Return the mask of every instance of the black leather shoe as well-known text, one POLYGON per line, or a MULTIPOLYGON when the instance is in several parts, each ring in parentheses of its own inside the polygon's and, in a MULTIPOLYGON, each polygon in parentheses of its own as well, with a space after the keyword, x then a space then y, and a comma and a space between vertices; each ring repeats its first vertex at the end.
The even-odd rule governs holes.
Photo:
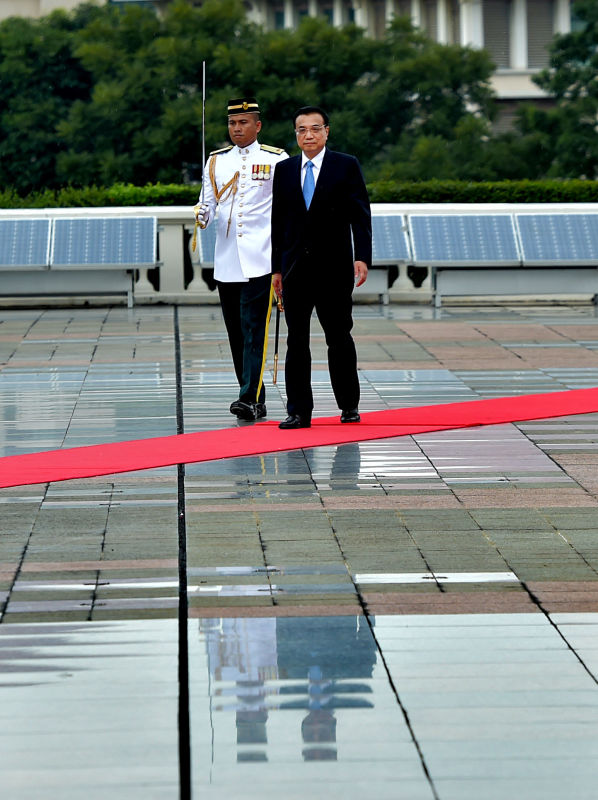
POLYGON ((257 416, 255 404, 248 403, 239 400, 232 402, 229 411, 240 419, 249 421, 257 419, 257 416))
POLYGON ((279 429, 288 429, 309 428, 311 425, 311 418, 305 418, 295 414, 296 415, 290 415, 283 421, 279 425, 279 429))
POLYGON ((341 423, 355 423, 360 422, 360 415, 357 408, 353 408, 355 409, 342 410, 340 419, 341 423))
POLYGON ((255 406, 256 418, 259 419, 265 417, 267 414, 267 409, 265 404, 263 403, 256 403, 255 406))

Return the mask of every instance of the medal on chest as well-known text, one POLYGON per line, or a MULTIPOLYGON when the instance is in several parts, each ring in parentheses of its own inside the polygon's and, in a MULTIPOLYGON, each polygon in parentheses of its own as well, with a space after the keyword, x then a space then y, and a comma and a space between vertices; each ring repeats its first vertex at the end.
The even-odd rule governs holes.
POLYGON ((271 164, 252 164, 252 174, 251 178, 255 181, 263 181, 271 179, 271 164))

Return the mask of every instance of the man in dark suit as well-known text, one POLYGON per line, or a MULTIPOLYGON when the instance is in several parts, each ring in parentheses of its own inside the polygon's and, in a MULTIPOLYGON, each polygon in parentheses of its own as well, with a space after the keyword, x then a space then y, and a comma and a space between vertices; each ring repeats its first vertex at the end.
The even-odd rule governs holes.
POLYGON ((288 417, 278 426, 283 429, 310 427, 313 408, 311 381, 310 323, 314 307, 324 332, 328 350, 328 364, 334 396, 341 411, 341 423, 360 422, 358 407, 360 394, 355 346, 352 336, 352 293, 354 286, 365 282, 371 259, 371 222, 369 200, 359 163, 354 157, 325 149, 330 127, 327 114, 317 106, 306 106, 296 112, 294 120, 298 144, 303 153, 277 164, 273 185, 272 240, 272 265, 274 290, 283 300, 288 333, 285 372, 288 417))

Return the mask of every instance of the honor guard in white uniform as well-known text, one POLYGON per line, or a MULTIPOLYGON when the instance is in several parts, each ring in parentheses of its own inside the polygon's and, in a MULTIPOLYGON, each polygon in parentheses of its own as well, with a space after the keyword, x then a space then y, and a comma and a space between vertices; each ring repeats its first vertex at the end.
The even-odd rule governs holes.
POLYGON ((254 97, 230 100, 228 107, 228 127, 232 145, 210 153, 204 171, 202 191, 195 213, 198 224, 204 228, 216 219, 217 229, 214 263, 214 278, 217 284, 236 374, 240 386, 239 398, 231 404, 229 411, 241 419, 252 420, 266 416, 263 376, 266 353, 268 327, 272 304, 271 283, 271 228, 272 180, 276 164, 289 156, 281 149, 262 144, 256 140, 261 127, 258 103, 254 97))

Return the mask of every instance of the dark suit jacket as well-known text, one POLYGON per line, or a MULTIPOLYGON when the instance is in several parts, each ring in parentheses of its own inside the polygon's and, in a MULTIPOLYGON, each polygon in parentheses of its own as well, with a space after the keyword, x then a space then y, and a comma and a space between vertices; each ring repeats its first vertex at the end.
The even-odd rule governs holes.
POLYGON ((353 282, 353 261, 360 260, 371 266, 371 221, 369 201, 363 176, 357 159, 349 155, 326 150, 309 210, 306 209, 301 186, 301 156, 292 157, 278 163, 274 174, 272 220, 272 272, 282 272, 283 280, 294 268, 325 271, 327 277, 343 278, 353 282))

